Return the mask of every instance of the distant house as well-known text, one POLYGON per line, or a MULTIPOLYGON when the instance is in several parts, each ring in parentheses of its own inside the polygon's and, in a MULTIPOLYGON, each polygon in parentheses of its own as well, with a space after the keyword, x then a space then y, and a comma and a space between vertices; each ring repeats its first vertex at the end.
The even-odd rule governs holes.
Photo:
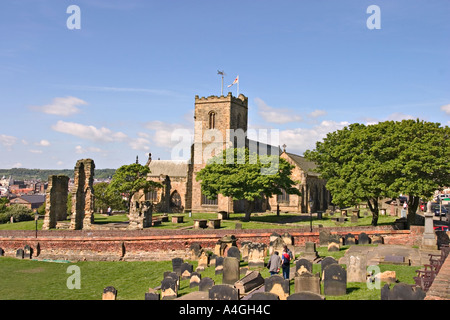
POLYGON ((20 197, 15 198, 10 201, 10 205, 19 204, 23 205, 32 210, 34 209, 38 209, 44 202, 45 204, 45 195, 41 195, 35 194, 33 195, 24 195, 20 197))

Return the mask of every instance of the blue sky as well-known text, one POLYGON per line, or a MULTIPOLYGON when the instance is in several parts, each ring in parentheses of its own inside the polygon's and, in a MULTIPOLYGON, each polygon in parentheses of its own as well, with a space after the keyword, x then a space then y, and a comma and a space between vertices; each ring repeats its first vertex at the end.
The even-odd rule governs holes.
POLYGON ((169 138, 175 129, 193 130, 194 96, 220 95, 220 79, 216 70, 225 70, 225 92, 236 94, 236 86, 226 88, 236 76, 240 76, 239 91, 249 98, 249 127, 257 129, 278 129, 281 145, 286 143, 288 151, 300 154, 311 148, 328 133, 354 122, 364 123, 415 118, 450 125, 450 1, 383 1, 379 0, 339 1, 233 1, 152 1, 2 0, 0 8, 0 168, 14 167, 60 169, 73 168, 78 158, 93 158, 97 168, 114 168, 134 162, 137 154, 143 163, 149 151, 154 158, 169 159, 175 142, 169 138), (66 12, 70 4, 80 7, 81 28, 71 30, 66 25, 71 13, 66 12), (381 29, 369 29, 366 23, 373 13, 366 13, 370 4, 380 7, 381 29))

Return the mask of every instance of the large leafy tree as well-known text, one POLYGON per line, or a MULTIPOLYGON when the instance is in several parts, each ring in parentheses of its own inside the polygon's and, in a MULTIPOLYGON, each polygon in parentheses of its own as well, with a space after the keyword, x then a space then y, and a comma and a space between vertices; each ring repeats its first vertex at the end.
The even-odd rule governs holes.
POLYGON ((304 156, 318 164, 317 170, 323 179, 327 179, 327 187, 332 194, 334 203, 341 206, 354 205, 362 201, 366 201, 373 215, 372 225, 377 225, 378 217, 378 203, 382 197, 396 197, 400 194, 409 194, 409 204, 408 219, 409 225, 413 222, 420 198, 430 199, 435 190, 449 184, 449 127, 441 127, 439 123, 434 123, 417 120, 404 120, 400 122, 388 121, 372 125, 352 124, 345 128, 328 134, 322 142, 317 142, 315 150, 306 152, 304 156))
POLYGON ((123 195, 127 198, 127 202, 128 208, 130 208, 130 204, 133 197, 138 191, 148 192, 157 188, 163 187, 160 183, 149 180, 147 180, 147 176, 150 171, 149 167, 139 164, 136 163, 128 165, 124 165, 117 169, 110 182, 106 190, 110 198, 119 195, 123 195))
POLYGON ((124 210, 126 205, 125 202, 118 192, 109 192, 108 188, 109 182, 101 182, 94 185, 95 207, 96 211, 104 210, 104 213, 109 206, 117 210, 124 210))
POLYGON ((219 155, 210 159, 205 167, 198 172, 196 179, 201 182, 202 193, 210 199, 216 199, 218 194, 237 200, 244 200, 246 204, 245 207, 245 220, 249 221, 253 208, 254 200, 264 197, 270 197, 277 194, 281 194, 283 188, 287 193, 300 195, 300 191, 295 186, 297 182, 293 181, 290 176, 293 168, 287 161, 277 155, 260 157, 257 153, 250 153, 248 148, 233 148, 225 150, 219 155))

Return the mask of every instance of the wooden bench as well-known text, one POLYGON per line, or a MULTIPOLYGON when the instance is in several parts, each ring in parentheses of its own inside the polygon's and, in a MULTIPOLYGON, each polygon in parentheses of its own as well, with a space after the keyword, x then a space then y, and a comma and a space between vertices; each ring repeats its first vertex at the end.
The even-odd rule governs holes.
POLYGON ((413 278, 416 285, 421 287, 424 292, 427 292, 431 286, 433 282, 440 270, 443 264, 449 253, 449 249, 448 245, 441 245, 441 255, 429 254, 429 258, 430 264, 424 265, 425 269, 423 270, 416 270, 417 276, 413 278))

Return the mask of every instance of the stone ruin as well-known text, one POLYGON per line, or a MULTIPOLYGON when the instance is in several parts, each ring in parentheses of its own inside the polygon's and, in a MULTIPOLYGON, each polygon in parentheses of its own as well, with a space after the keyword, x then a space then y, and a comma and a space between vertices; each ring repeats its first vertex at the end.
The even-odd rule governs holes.
POLYGON ((72 212, 70 228, 74 230, 85 229, 90 229, 94 221, 94 191, 93 186, 95 165, 93 159, 82 159, 77 161, 74 171, 74 188, 72 192, 72 212))
POLYGON ((62 175, 50 175, 48 178, 48 186, 46 192, 45 211, 45 215, 43 224, 42 229, 46 230, 57 227, 57 221, 63 221, 67 219, 67 207, 68 189, 69 177, 62 175))
POLYGON ((152 226, 152 203, 149 201, 132 201, 130 210, 128 215, 129 221, 128 229, 133 230, 138 230, 152 226))

